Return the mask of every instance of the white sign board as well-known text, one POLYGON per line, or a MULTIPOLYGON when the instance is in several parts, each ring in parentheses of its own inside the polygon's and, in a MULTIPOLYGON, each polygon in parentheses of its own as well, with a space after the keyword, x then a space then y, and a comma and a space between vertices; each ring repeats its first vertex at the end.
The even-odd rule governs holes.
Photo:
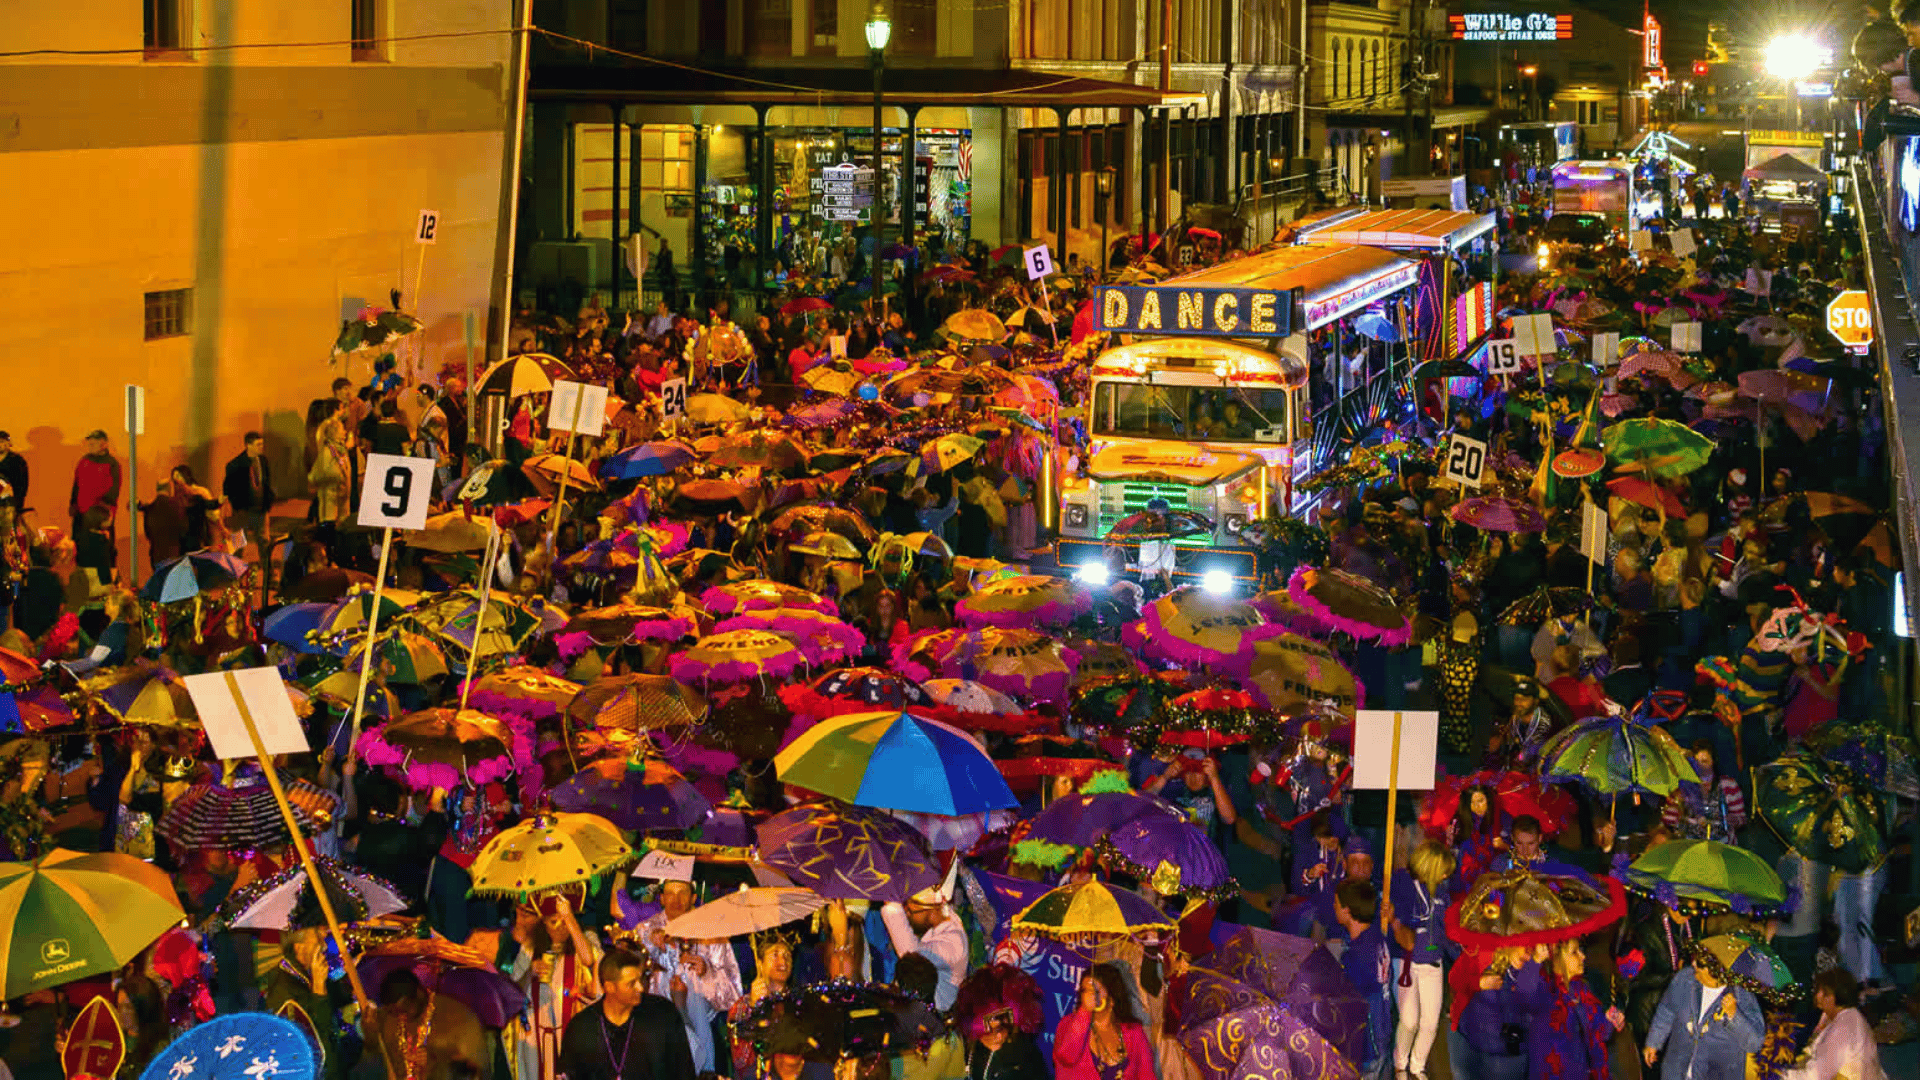
POLYGON ((1691 354, 1700 352, 1702 347, 1702 324, 1696 321, 1685 321, 1672 324, 1670 333, 1672 350, 1691 354))
POLYGON ((1591 339, 1593 361, 1597 364, 1606 367, 1616 366, 1619 362, 1619 344, 1620 336, 1619 332, 1596 332, 1591 339))
POLYGON ((1649 230, 1634 230, 1630 236, 1630 250, 1635 253, 1651 250, 1653 246, 1653 236, 1649 230))
POLYGON ((1522 365, 1522 357, 1513 338, 1488 341, 1486 348, 1487 368, 1488 373, 1494 375, 1511 375, 1520 372, 1522 365))
POLYGON ((1487 448, 1485 442, 1457 433, 1451 435, 1446 455, 1444 474, 1447 480, 1478 489, 1481 485, 1486 462, 1487 448))
POLYGON ((830 335, 828 340, 830 356, 835 359, 845 359, 847 354, 848 336, 843 334, 830 335))
POLYGON ((438 210, 422 209, 419 213, 415 234, 416 243, 429 245, 437 243, 438 210))
POLYGON ((1551 316, 1545 313, 1513 316, 1513 339, 1522 356, 1552 356, 1557 350, 1551 316))
POLYGON ((631 872, 632 876, 668 881, 691 882, 696 859, 691 855, 679 855, 651 849, 637 864, 631 872))
POLYGON ((370 454, 367 459, 356 522, 365 527, 416 530, 424 528, 431 500, 434 459, 392 455, 370 454))
POLYGON ((1438 711, 1402 711, 1362 710, 1357 713, 1354 740, 1355 751, 1351 787, 1356 790, 1383 790, 1396 785, 1399 790, 1431 790, 1435 785, 1437 750, 1438 711), (1399 728, 1399 750, 1397 776, 1393 772, 1396 716, 1399 728))
POLYGON ((1609 520, 1606 512, 1596 503, 1586 502, 1583 509, 1579 549, 1584 556, 1594 563, 1605 562, 1610 532, 1609 520))
POLYGON ((227 678, 231 674, 267 755, 305 753, 311 749, 294 710, 284 679, 277 667, 261 667, 186 676, 182 679, 218 759, 254 758, 255 751, 227 678))
POLYGON ((1743 290, 1758 296, 1767 296, 1771 294, 1772 276, 1774 271, 1748 268, 1743 290))
POLYGON ((1692 229, 1678 229, 1672 233, 1670 239, 1673 252, 1676 257, 1684 258, 1693 255, 1697 248, 1692 229))
POLYGON ((1039 280, 1052 275, 1056 267, 1048 245, 1042 244, 1032 248, 1024 249, 1023 258, 1029 280, 1039 280))
POLYGON ((661 386, 662 418, 670 420, 679 418, 685 411, 687 395, 687 385, 684 377, 663 381, 661 386))
POLYGON ((604 429, 608 391, 606 387, 567 380, 554 380, 547 422, 549 429, 569 431, 592 437, 600 435, 604 429))
POLYGON ((125 385, 125 419, 124 424, 126 432, 131 435, 140 436, 145 434, 145 415, 146 393, 144 387, 129 384, 125 385))

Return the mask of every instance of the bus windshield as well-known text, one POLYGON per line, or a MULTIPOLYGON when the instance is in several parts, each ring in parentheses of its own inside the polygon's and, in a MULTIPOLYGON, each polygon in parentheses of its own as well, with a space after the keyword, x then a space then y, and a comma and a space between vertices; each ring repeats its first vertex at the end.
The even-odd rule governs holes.
POLYGON ((1284 441, 1288 429, 1288 390, 1279 387, 1213 387, 1102 382, 1095 387, 1092 429, 1095 435, 1233 442, 1284 441))

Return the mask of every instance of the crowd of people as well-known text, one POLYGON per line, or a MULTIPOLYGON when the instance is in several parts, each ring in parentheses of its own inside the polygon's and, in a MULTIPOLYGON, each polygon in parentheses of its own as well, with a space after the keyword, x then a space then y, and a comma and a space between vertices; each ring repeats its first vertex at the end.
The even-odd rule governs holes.
MULTIPOLYGON (((1104 278, 1164 276, 1173 238, 1128 238, 1107 268, 1068 267, 1042 287, 989 250, 915 271, 905 301, 796 279, 770 311, 609 311, 593 296, 571 317, 517 321, 509 357, 467 385, 460 371, 401 373, 405 345, 356 356, 307 414, 308 444, 277 456, 251 432, 212 490, 179 464, 138 504, 146 574, 123 573, 124 473, 104 431, 90 434, 61 516, 0 431, 0 701, 0 848, 23 862, 63 849, 116 853, 166 870, 187 919, 106 975, 9 993, 0 1074, 54 1076, 79 1005, 105 996, 125 1033, 124 1076, 138 1076, 183 1031, 220 1013, 298 1014, 332 1077, 874 1077, 1101 1080, 1240 1076, 1878 1080, 1878 1047, 1920 1034, 1920 999, 1893 977, 1914 950, 1881 898, 1913 852, 1900 843, 1920 793, 1894 697, 1893 540, 1880 403, 1870 370, 1821 342, 1819 312, 1858 272, 1812 235, 1788 240, 1731 204, 1728 216, 1682 215, 1697 252, 1606 246, 1499 280, 1502 316, 1548 311, 1562 336, 1518 378, 1416 376, 1305 485, 1321 495, 1310 519, 1266 523, 1257 597, 1219 597, 1115 546, 1114 573, 1097 583, 1044 574, 1042 466, 1078 467, 1088 363, 1103 345, 1086 306, 1104 278), (272 665, 289 686, 313 751, 278 761, 347 935, 335 939, 258 762, 212 761, 181 676, 272 665), (1369 707, 1436 718, 1439 779, 1432 792, 1353 789, 1369 707), (356 513, 374 454, 434 460, 433 517, 386 554, 356 513), (547 411, 556 378, 608 387, 607 416, 582 440, 547 411), (1456 432, 1487 444, 1492 465, 1479 492, 1445 481, 1436 452, 1456 432), (1325 658, 1268 680, 1268 641, 1325 658), (1665 347, 1676 320, 1702 324, 1697 352, 1665 347)), ((1184 237, 1202 262, 1241 255, 1197 228, 1184 237)), ((1336 328, 1333 349, 1386 347, 1336 328)))

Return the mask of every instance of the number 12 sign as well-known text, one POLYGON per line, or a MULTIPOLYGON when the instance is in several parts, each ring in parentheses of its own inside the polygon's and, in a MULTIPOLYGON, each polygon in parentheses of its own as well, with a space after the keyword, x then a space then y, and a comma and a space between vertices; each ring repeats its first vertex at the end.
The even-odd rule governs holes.
POLYGON ((433 459, 374 454, 368 456, 357 518, 358 524, 367 527, 418 530, 424 527, 431 499, 434 464, 433 459))

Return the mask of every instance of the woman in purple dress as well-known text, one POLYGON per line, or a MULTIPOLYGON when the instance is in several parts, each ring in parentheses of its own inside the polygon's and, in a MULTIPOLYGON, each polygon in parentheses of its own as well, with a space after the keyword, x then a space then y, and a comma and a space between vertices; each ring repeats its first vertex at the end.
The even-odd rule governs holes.
POLYGON ((1578 939, 1556 944, 1552 956, 1552 1002, 1538 1015, 1528 1032, 1528 1080, 1610 1080, 1608 1045, 1614 1034, 1624 1026, 1625 1017, 1617 1007, 1603 1007, 1584 978, 1585 954, 1578 939))

